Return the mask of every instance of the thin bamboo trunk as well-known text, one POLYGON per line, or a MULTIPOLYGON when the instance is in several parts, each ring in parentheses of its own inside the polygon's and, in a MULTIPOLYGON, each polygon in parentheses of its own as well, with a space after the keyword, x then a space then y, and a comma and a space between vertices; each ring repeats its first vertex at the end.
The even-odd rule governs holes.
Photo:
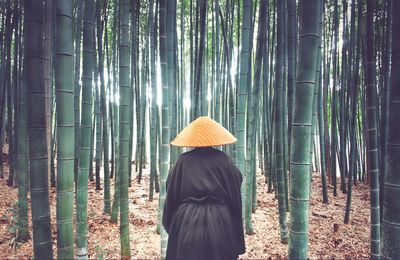
POLYGON ((74 174, 74 179, 76 184, 77 178, 79 162, 79 152, 80 144, 79 140, 80 134, 80 99, 81 85, 80 83, 81 75, 80 71, 81 67, 81 45, 82 33, 83 11, 83 5, 85 1, 79 1, 77 7, 77 11, 75 23, 75 52, 74 59, 75 57, 74 64, 74 93, 75 97, 74 101, 75 121, 75 151, 74 174))
MULTIPOLYGON (((104 75, 104 61, 103 40, 102 42, 104 28, 107 28, 107 22, 106 11, 107 7, 104 1, 99 0, 97 4, 103 5, 100 9, 104 15, 103 22, 101 18, 101 13, 97 18, 97 33, 98 55, 99 63, 100 85, 100 101, 102 116, 102 129, 103 157, 104 161, 103 166, 104 196, 104 213, 110 214, 111 210, 110 189, 110 173, 109 152, 109 144, 108 121, 108 114, 106 92, 105 80, 104 75)), ((105 46, 106 49, 109 46, 105 46)))
POLYGON ((296 5, 296 0, 287 0, 288 21, 287 25, 288 37, 288 81, 287 100, 288 112, 288 143, 289 145, 288 152, 290 156, 291 134, 291 126, 293 111, 293 100, 295 88, 296 73, 297 55, 297 28, 296 5))
POLYGON ((333 81, 331 109, 331 168, 331 175, 333 186, 333 194, 336 198, 337 194, 337 181, 336 162, 337 154, 336 156, 337 150, 337 117, 336 113, 337 103, 336 99, 337 95, 337 58, 338 56, 337 51, 339 23, 338 5, 337 0, 334 0, 333 28, 334 32, 333 59, 333 81))
MULTIPOLYGON (((356 132, 357 107, 358 103, 359 65, 360 48, 361 49, 359 37, 361 36, 361 30, 358 30, 358 35, 356 39, 355 34, 355 0, 352 0, 351 14, 350 45, 351 43, 349 56, 351 62, 353 58, 353 51, 354 41, 357 41, 356 48, 356 55, 355 59, 354 64, 350 63, 350 67, 349 80, 351 88, 350 91, 351 100, 350 139, 350 160, 349 158, 350 166, 348 180, 348 190, 346 208, 344 220, 344 223, 348 223, 349 219, 351 206, 352 188, 353 183, 356 179, 356 153, 357 147, 356 132)), ((358 22, 358 28, 361 28, 361 17, 359 17, 358 22)), ((358 6, 360 15, 362 6, 358 6)))
POLYGON ((274 119, 275 124, 274 129, 275 133, 274 137, 275 153, 275 168, 277 189, 277 193, 279 213, 280 236, 282 244, 287 244, 288 240, 288 234, 286 218, 285 182, 284 163, 283 134, 284 123, 283 110, 283 103, 282 88, 284 87, 283 74, 283 69, 284 63, 283 58, 284 24, 284 2, 279 0, 277 7, 277 43, 276 54, 275 77, 275 87, 274 91, 275 107, 274 119))
MULTIPOLYGON (((101 159, 103 150, 102 137, 102 113, 100 97, 100 87, 99 83, 100 69, 100 63, 104 62, 97 58, 97 54, 101 51, 96 46, 98 43, 96 37, 96 32, 99 36, 99 31, 102 28, 98 28, 99 24, 98 23, 96 29, 96 24, 94 25, 95 29, 93 38, 94 44, 93 42, 94 49, 93 55, 94 65, 94 81, 95 103, 94 107, 95 117, 95 163, 95 170, 96 190, 102 190, 100 177, 101 159)), ((95 24, 101 16, 101 0, 97 0, 95 4, 95 24)))
POLYGON ((119 137, 120 144, 119 145, 119 153, 120 163, 119 167, 120 187, 120 230, 121 252, 121 259, 129 259, 131 255, 130 249, 129 226, 129 203, 128 198, 129 172, 128 174, 130 161, 129 152, 130 118, 129 113, 130 103, 129 105, 130 96, 129 98, 130 89, 129 70, 130 72, 129 63, 130 50, 129 47, 129 15, 130 5, 129 0, 121 0, 120 32, 119 53, 119 81, 120 101, 119 110, 120 108, 119 121, 120 126, 119 131, 120 136, 119 137))
POLYGON ((150 118, 149 123, 150 121, 150 180, 149 201, 153 201, 154 187, 155 181, 157 173, 157 133, 156 129, 157 125, 157 103, 156 68, 155 60, 156 56, 155 44, 156 38, 155 30, 156 24, 154 20, 154 11, 153 9, 154 1, 150 0, 149 7, 149 18, 148 22, 150 38, 150 67, 151 75, 150 79, 151 83, 151 91, 150 118))
POLYGON ((26 77, 26 70, 22 76, 22 80, 20 88, 19 110, 19 114, 17 147, 16 173, 18 178, 18 218, 17 235, 16 237, 17 241, 22 242, 28 240, 30 237, 28 227, 28 203, 27 199, 28 189, 28 171, 29 167, 28 160, 28 128, 27 123, 28 117, 28 109, 27 105, 28 99, 28 92, 27 85, 25 77, 26 77))
POLYGON ((367 118, 367 128, 368 138, 367 149, 368 155, 367 159, 368 167, 368 174, 370 178, 371 227, 371 258, 376 259, 380 259, 380 233, 381 229, 380 225, 379 184, 379 163, 378 146, 377 115, 376 111, 377 107, 376 80, 375 56, 374 47, 375 43, 373 27, 373 18, 375 7, 375 0, 367 0, 366 35, 366 70, 365 89, 367 101, 367 108, 366 112, 367 118))
POLYGON ((118 50, 116 46, 119 41, 119 33, 118 35, 119 21, 118 17, 121 9, 119 0, 113 0, 114 8, 113 35, 112 49, 113 49, 112 59, 113 77, 113 91, 114 101, 112 105, 113 107, 113 126, 115 135, 114 138, 115 155, 114 158, 115 172, 113 201, 111 213, 111 217, 110 221, 117 224, 118 218, 120 198, 119 161, 120 156, 119 155, 119 110, 117 100, 119 101, 119 88, 117 82, 117 58, 118 50))
MULTIPOLYGON (((162 93, 161 133, 161 154, 160 158, 161 162, 160 169, 160 199, 159 203, 160 219, 162 219, 162 211, 166 194, 166 179, 168 174, 170 162, 170 149, 169 145, 170 139, 170 129, 169 125, 170 121, 169 116, 169 101, 168 78, 170 75, 168 74, 167 53, 167 30, 166 26, 167 12, 167 0, 160 0, 159 5, 159 44, 161 71, 162 93)), ((167 233, 163 227, 161 227, 161 257, 165 257, 167 246, 167 233)))
POLYGON ((92 96, 93 65, 94 23, 94 0, 86 0, 84 6, 83 31, 83 56, 82 79, 82 102, 81 109, 82 109, 80 129, 80 140, 79 164, 77 180, 76 197, 76 211, 78 212, 76 222, 76 257, 79 259, 85 259, 88 257, 87 234, 87 214, 88 192, 88 188, 89 168, 92 163, 90 156, 92 144, 92 109, 93 105, 92 96))
MULTIPOLYGON (((248 162, 246 166, 246 202, 245 200, 246 208, 245 214, 246 218, 246 234, 253 234, 253 229, 251 223, 251 214, 253 211, 253 198, 256 192, 254 182, 256 175, 256 144, 257 134, 256 130, 260 124, 258 124, 259 118, 259 101, 262 61, 264 49, 265 37, 266 17, 260 14, 259 18, 258 37, 257 42, 255 70, 254 81, 254 85, 252 95, 252 100, 248 115, 249 115, 249 121, 248 128, 249 132, 248 139, 248 149, 247 149, 249 156, 248 162)), ((265 13, 267 5, 267 0, 260 0, 260 13, 265 13)))
POLYGON ((51 62, 52 54, 52 22, 53 14, 52 9, 53 1, 49 0, 45 0, 44 35, 44 74, 46 102, 46 120, 47 142, 48 164, 48 172, 51 173, 51 161, 53 158, 51 148, 52 150, 52 112, 53 92, 51 71, 52 69, 52 60, 51 62))

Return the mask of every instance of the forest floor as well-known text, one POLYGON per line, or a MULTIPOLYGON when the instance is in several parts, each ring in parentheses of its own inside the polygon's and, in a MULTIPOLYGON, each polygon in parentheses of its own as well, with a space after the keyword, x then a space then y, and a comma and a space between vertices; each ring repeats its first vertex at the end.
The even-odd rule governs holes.
MULTIPOLYGON (((309 259, 333 258, 338 259, 352 259, 369 258, 370 248, 369 242, 370 224, 369 188, 367 184, 359 183, 354 187, 352 199, 352 207, 349 224, 343 224, 344 211, 346 202, 346 195, 339 192, 337 197, 332 196, 332 187, 329 187, 329 204, 322 203, 320 174, 314 173, 313 178, 310 210, 309 259), (334 233, 334 226, 338 226, 338 230, 334 233)), ((129 189, 131 253, 133 259, 149 259, 160 258, 160 236, 156 233, 158 194, 156 194, 152 202, 148 201, 149 180, 148 169, 146 169, 141 184, 134 181, 129 189)), ((279 227, 277 209, 277 201, 272 193, 267 193, 267 187, 264 177, 259 173, 257 177, 257 196, 258 208, 254 214, 252 223, 255 234, 246 236, 246 253, 240 256, 241 259, 272 259, 287 258, 287 245, 280 243, 279 227)), ((90 182, 88 199, 88 235, 89 257, 93 259, 116 259, 120 257, 119 225, 110 223, 108 215, 103 214, 103 190, 95 191, 95 182, 90 182)), ((15 226, 15 209, 17 201, 17 189, 9 187, 5 184, 8 177, 8 166, 5 165, 5 178, 0 180, 0 259, 27 259, 33 257, 32 239, 21 244, 14 241, 12 231, 15 226)), ((53 246, 56 257, 56 190, 52 187, 50 192, 53 246)), ((29 226, 31 232, 31 220, 29 226)), ((29 210, 29 220, 31 219, 29 210)))

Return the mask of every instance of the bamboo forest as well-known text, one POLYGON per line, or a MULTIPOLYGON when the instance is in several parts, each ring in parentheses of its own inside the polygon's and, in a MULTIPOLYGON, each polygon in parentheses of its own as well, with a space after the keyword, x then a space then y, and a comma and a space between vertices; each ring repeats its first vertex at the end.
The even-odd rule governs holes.
POLYGON ((400 0, 75 0, 0 0, 0 210, 0 259, 165 259, 169 235, 162 224, 167 177, 181 154, 192 149, 170 146, 171 141, 191 122, 200 116, 208 116, 229 130, 238 140, 234 144, 215 147, 228 155, 242 174, 241 194, 243 226, 246 250, 239 259, 361 259, 400 259, 400 0))

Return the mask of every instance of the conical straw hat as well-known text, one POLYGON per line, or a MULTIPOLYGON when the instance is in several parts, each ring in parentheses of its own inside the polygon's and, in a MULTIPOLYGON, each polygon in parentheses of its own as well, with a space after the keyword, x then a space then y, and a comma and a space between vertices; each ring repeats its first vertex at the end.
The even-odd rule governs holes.
POLYGON ((237 140, 230 132, 221 125, 212 119, 208 117, 204 116, 198 118, 192 122, 178 134, 178 135, 171 143, 172 145, 182 147, 207 147, 225 145, 235 143, 237 140))

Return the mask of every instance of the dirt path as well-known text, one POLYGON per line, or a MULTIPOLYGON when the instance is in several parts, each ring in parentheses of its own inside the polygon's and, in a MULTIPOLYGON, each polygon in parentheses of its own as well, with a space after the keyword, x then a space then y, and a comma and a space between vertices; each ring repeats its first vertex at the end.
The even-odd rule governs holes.
MULTIPOLYGON (((339 259, 352 258, 369 258, 369 227, 370 223, 369 200, 369 187, 365 184, 359 184, 354 187, 350 224, 342 224, 346 199, 346 195, 341 193, 333 200, 331 188, 329 198, 331 202, 327 205, 322 204, 321 185, 319 175, 314 173, 313 177, 310 216, 309 257, 313 259, 318 258, 335 258, 339 259), (338 224, 339 228, 337 232, 333 232, 333 224, 338 224)), ((148 171, 145 170, 141 185, 134 182, 129 192, 130 202, 130 230, 132 258, 139 259, 159 258, 160 244, 160 238, 156 231, 158 198, 157 194, 152 202, 148 202, 148 171)), ((280 244, 279 228, 277 210, 277 201, 272 194, 266 193, 267 187, 264 181, 264 177, 258 174, 258 182, 257 195, 258 207, 253 216, 253 226, 255 234, 250 236, 246 235, 246 253, 239 258, 246 259, 287 258, 287 245, 280 244)), ((120 250, 118 225, 109 222, 109 216, 103 214, 103 191, 95 191, 95 183, 90 183, 88 207, 89 227, 88 233, 90 258, 119 258, 120 250)), ((5 180, 0 180, 0 259, 9 258, 33 258, 32 239, 23 244, 14 244, 10 231, 13 221, 12 207, 17 203, 17 189, 10 188, 5 184, 8 177, 6 166, 5 180), (15 250, 11 245, 16 245, 15 250)), ((56 255, 55 191, 52 187, 50 194, 53 237, 53 247, 56 255)))

